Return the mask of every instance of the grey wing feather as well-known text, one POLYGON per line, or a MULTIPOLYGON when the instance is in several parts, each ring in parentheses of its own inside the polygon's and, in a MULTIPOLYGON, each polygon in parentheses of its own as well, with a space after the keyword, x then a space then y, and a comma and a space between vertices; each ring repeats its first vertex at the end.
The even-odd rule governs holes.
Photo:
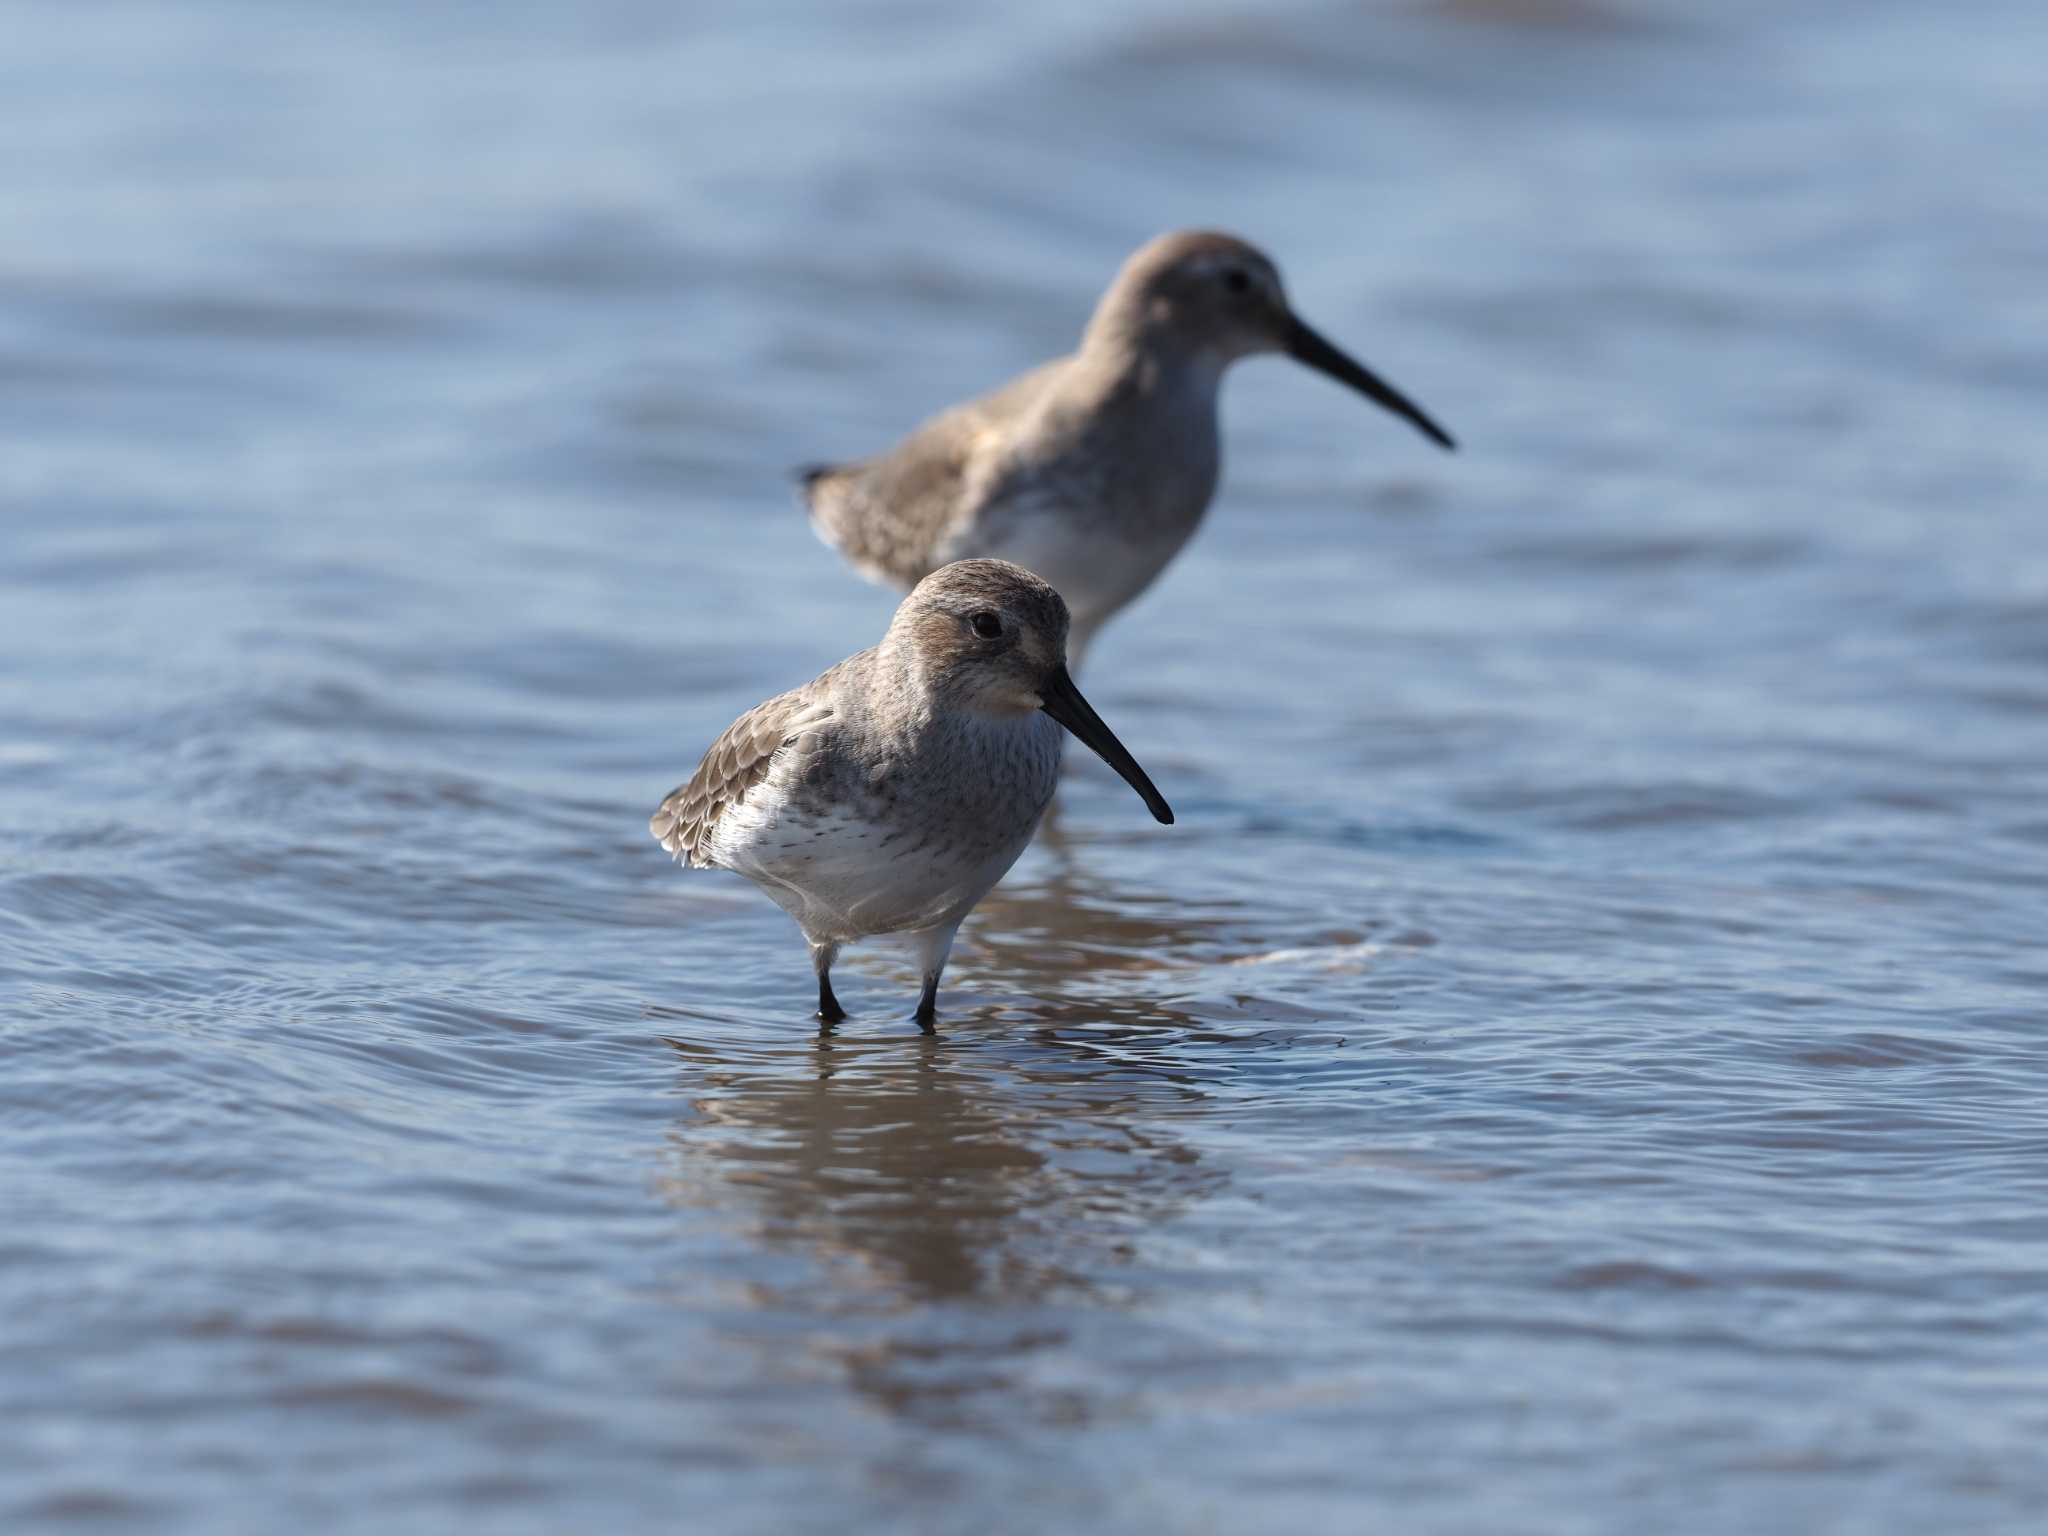
POLYGON ((815 698, 815 684, 777 697, 740 716, 712 745, 689 780, 671 792, 650 819, 650 832, 670 854, 690 868, 713 865, 708 837, 721 816, 739 805, 768 775, 778 753, 834 714, 832 707, 815 698))
POLYGON ((841 552, 869 578, 908 588, 943 563, 942 550, 953 531, 971 518, 996 487, 978 461, 1007 441, 1006 428, 1038 401, 1064 359, 1025 374, 987 396, 953 408, 927 421, 889 451, 871 459, 840 465, 815 465, 800 472, 803 497, 820 538, 841 552))

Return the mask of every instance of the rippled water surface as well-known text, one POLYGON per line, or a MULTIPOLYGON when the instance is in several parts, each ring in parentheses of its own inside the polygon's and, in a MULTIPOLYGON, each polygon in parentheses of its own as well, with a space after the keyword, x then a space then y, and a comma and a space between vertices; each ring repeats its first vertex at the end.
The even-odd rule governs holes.
POLYGON ((748 7, 713 21, 654 4, 348 7, 195 2, 10 7, 0 237, 0 1521, 10 1530, 673 1530, 1955 1531, 2035 1529, 2048 1506, 2048 535, 2040 6, 1481 0, 1409 4, 748 7), (850 1025, 820 1042, 800 943, 777 909, 732 876, 678 874, 646 836, 646 814, 736 713, 877 637, 892 600, 850 578, 794 511, 785 466, 877 448, 930 409, 1065 346, 1126 249, 1182 222, 1241 228, 1279 255, 1300 306, 1462 435, 1457 458, 1280 361, 1232 376, 1225 492, 1191 551, 1090 656, 1090 691, 1181 812, 1165 830, 1099 767, 1076 772, 1047 833, 962 935, 936 1041, 908 1025, 914 978, 886 946, 841 962, 850 1025))

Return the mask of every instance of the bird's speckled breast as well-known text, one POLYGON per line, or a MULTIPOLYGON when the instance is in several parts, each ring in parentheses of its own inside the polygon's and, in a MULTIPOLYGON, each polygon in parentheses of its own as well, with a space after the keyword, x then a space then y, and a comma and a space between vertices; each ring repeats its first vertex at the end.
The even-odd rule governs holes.
POLYGON ((1011 718, 947 715, 860 759, 827 750, 790 763, 775 812, 730 859, 735 868, 755 879, 815 938, 845 939, 918 929, 957 920, 994 886, 1026 847, 1056 787, 1064 733, 1049 717, 1036 712, 1011 718))

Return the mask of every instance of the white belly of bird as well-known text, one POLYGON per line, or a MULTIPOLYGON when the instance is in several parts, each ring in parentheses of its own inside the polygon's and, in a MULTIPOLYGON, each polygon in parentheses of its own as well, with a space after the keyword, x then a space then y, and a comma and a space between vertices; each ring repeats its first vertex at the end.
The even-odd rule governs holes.
POLYGON ((721 853, 721 861, 751 879, 788 911, 811 938, 838 940, 917 930, 957 921, 1001 879, 1029 843, 1030 832, 989 850, 964 854, 918 847, 916 830, 835 814, 812 817, 783 816, 768 834, 748 847, 721 853))
POLYGON ((998 536, 972 553, 1009 560, 1030 570, 1052 585, 1066 599, 1075 631, 1089 633, 1147 588, 1194 532, 1195 519, 1183 525, 1154 524, 1134 539, 1126 529, 1087 522, 1062 510, 1047 509, 1012 518, 998 536))
POLYGON ((875 810, 855 802, 808 809, 790 784, 792 764, 784 763, 711 829, 713 861, 748 877, 785 908, 813 940, 843 940, 955 924, 1001 879, 1029 843, 1058 778, 1060 728, 1041 714, 996 729, 1018 731, 1028 769, 1018 794, 987 803, 988 764, 970 760, 934 770, 925 794, 905 791, 875 810), (958 796, 979 791, 983 798, 962 804, 958 796))

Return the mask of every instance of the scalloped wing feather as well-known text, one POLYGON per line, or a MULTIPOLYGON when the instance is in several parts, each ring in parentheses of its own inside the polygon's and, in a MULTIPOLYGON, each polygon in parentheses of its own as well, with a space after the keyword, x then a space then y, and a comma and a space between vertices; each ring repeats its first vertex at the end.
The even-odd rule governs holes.
POLYGON ((740 716, 713 744, 690 779, 670 793, 650 819, 650 833, 685 867, 716 867, 713 833, 722 818, 743 807, 768 779, 779 754, 835 715, 831 705, 813 697, 810 689, 800 689, 773 699, 740 716))

